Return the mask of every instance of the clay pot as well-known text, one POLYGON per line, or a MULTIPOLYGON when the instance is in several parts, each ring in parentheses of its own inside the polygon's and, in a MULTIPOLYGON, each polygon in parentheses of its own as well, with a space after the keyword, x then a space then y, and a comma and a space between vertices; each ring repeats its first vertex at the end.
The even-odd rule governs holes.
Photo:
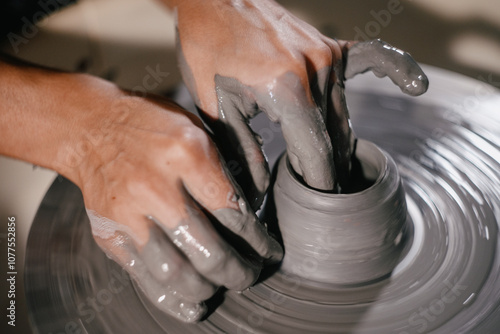
POLYGON ((407 215, 405 196, 395 162, 387 153, 368 141, 358 140, 356 156, 360 163, 361 171, 367 179, 372 181, 372 185, 361 191, 350 194, 336 194, 321 192, 310 188, 302 183, 293 170, 285 153, 279 161, 277 178, 274 188, 274 198, 279 226, 283 240, 285 251, 285 256, 281 269, 285 271, 312 281, 339 284, 360 284, 376 280, 389 275, 397 263, 402 246, 402 237, 407 215))

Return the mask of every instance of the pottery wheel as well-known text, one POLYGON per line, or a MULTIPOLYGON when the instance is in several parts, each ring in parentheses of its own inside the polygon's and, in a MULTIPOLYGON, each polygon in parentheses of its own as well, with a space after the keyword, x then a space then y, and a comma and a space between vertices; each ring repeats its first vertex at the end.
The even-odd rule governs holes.
MULTIPOLYGON (((28 242, 26 264, 26 290, 32 325, 37 333, 372 333, 497 333, 500 323, 500 254, 498 226, 500 219, 500 93, 485 84, 434 68, 424 67, 432 86, 424 97, 410 98, 402 95, 387 79, 381 80, 365 74, 349 82, 347 96, 355 131, 358 137, 372 141, 392 155, 399 168, 407 198, 409 227, 404 240, 406 245, 398 264, 390 276, 373 283, 356 286, 340 286, 316 283, 302 277, 277 272, 243 293, 228 291, 215 297, 210 304, 217 307, 203 323, 187 325, 161 313, 148 303, 121 268, 105 256, 93 241, 80 192, 73 184, 63 179, 56 180, 45 197, 34 221, 28 242)), ((266 151, 272 165, 285 146, 277 127, 260 118, 254 122, 266 143, 266 151)), ((306 272, 315 268, 309 263, 296 263, 306 272)))

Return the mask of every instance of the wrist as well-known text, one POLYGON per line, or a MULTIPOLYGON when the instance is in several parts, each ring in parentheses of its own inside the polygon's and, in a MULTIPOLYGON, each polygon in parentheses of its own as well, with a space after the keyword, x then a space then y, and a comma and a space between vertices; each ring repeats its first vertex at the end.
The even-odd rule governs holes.
POLYGON ((92 121, 95 117, 96 109, 103 110, 104 104, 111 100, 109 96, 117 95, 121 93, 114 85, 99 79, 87 75, 65 73, 23 65, 0 62, 0 100, 4 101, 0 107, 0 125, 3 130, 0 136, 0 154, 12 157, 54 170, 75 182, 79 181, 80 169, 90 148, 89 141, 92 137, 96 124, 91 127, 92 121))
POLYGON ((62 82, 74 88, 72 92, 67 92, 61 99, 60 113, 62 111, 62 122, 66 128, 57 134, 61 139, 56 147, 55 158, 49 167, 55 170, 80 186, 88 170, 94 168, 95 161, 99 159, 99 153, 105 149, 106 140, 111 131, 111 123, 118 118, 117 111, 117 103, 126 94, 115 85, 99 78, 81 74, 74 74, 67 78, 63 78, 62 82))

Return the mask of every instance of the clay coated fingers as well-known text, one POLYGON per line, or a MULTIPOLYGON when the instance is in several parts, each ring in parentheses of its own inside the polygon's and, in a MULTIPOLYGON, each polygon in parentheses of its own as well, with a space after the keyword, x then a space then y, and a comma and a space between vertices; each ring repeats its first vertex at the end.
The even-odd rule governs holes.
POLYGON ((127 271, 147 297, 155 306, 164 312, 173 316, 180 320, 187 322, 195 322, 201 319, 206 312, 206 307, 203 303, 190 301, 182 297, 175 287, 163 281, 159 280, 157 276, 150 271, 148 267, 147 262, 152 260, 139 253, 128 235, 118 231, 114 236, 108 239, 103 239, 95 237, 96 242, 107 255, 110 258, 116 262, 127 271))
POLYGON ((214 127, 215 134, 219 137, 218 143, 228 163, 233 162, 233 159, 237 158, 240 165, 240 170, 248 171, 249 176, 242 173, 234 176, 244 190, 248 200, 256 210, 260 206, 269 185, 270 179, 270 173, 267 161, 261 149, 262 141, 260 137, 254 133, 249 124, 249 119, 256 114, 254 97, 250 95, 247 87, 244 87, 237 79, 216 76, 215 80, 218 99, 219 116, 218 125, 214 127), (251 182, 247 182, 250 177, 251 182))
POLYGON ((188 211, 189 217, 180 222, 176 227, 171 228, 161 223, 161 217, 154 217, 155 222, 160 226, 169 237, 178 249, 180 249, 193 266, 201 275, 214 284, 220 286, 222 285, 230 289, 239 290, 244 290, 254 283, 260 273, 261 268, 247 261, 239 254, 226 242, 221 237, 204 214, 198 208, 195 203, 186 203, 185 207, 188 211))
POLYGON ((328 98, 327 107, 328 112, 327 117, 327 127, 332 143, 334 160, 337 179, 341 189, 344 188, 349 179, 351 167, 352 156, 354 148, 355 138, 349 122, 349 115, 344 93, 344 88, 337 84, 332 84, 330 95, 328 98))
POLYGON ((291 71, 277 79, 274 89, 266 94, 260 94, 258 102, 261 109, 272 119, 280 122, 284 138, 287 144, 287 151, 290 162, 296 173, 302 176, 305 182, 311 187, 322 190, 333 190, 336 181, 331 141, 325 125, 324 113, 314 102, 298 76, 291 71))
MULTIPOLYGON (((215 216, 214 221, 209 225, 213 228, 212 224, 218 227, 222 226, 222 232, 220 238, 224 238, 226 242, 236 247, 238 252, 245 253, 256 253, 265 260, 274 261, 282 260, 283 252, 281 246, 268 234, 264 225, 259 222, 250 204, 246 200, 240 187, 232 180, 231 175, 224 163, 219 157, 216 149, 213 144, 207 146, 203 154, 196 154, 195 166, 203 166, 203 173, 197 168, 182 168, 182 181, 176 193, 183 194, 181 211, 188 210, 179 214, 179 220, 208 220, 199 210, 194 202, 208 212, 210 216, 215 216), (247 243, 240 249, 241 240, 247 243), (253 251, 249 250, 247 246, 252 247, 253 251), (226 233, 227 228, 231 233, 226 233)), ((175 223, 178 223, 167 210, 163 210, 162 217, 166 217, 175 223)), ((157 207, 162 207, 160 202, 157 207)), ((165 220, 165 226, 169 221, 165 220)))
POLYGON ((284 254, 282 248, 276 240, 269 235, 265 226, 259 222, 256 216, 251 209, 246 201, 241 196, 237 200, 239 209, 225 208, 216 210, 212 213, 214 216, 222 224, 235 234, 241 237, 263 258, 268 262, 280 262, 284 254))
POLYGON ((140 256, 145 259, 144 263, 151 274, 156 281, 174 291, 184 299, 193 302, 200 302, 209 298, 216 292, 216 287, 198 274, 191 264, 179 251, 172 243, 159 227, 154 226, 150 228, 150 237, 148 242, 140 251, 140 256))
POLYGON ((388 76, 404 93, 415 96, 425 93, 428 87, 428 79, 420 67, 408 53, 398 49, 378 39, 370 41, 362 42, 357 43, 350 47, 347 57, 347 62, 344 76, 348 79, 359 73, 363 73, 370 70, 379 77, 388 76))

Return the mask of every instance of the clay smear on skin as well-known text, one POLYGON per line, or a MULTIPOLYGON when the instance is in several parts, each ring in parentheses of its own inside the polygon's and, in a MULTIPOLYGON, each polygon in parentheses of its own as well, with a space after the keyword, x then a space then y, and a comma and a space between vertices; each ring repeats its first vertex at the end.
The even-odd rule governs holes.
POLYGON ((138 251, 132 239, 133 235, 130 228, 100 215, 93 210, 86 209, 94 237, 111 241, 111 249, 104 249, 106 255, 124 268, 138 284, 141 289, 152 303, 165 312, 183 321, 196 321, 205 313, 206 309, 204 305, 197 302, 184 301, 178 290, 178 285, 170 285, 166 282, 161 280, 161 276, 175 275, 179 273, 169 273, 169 253, 176 251, 161 244, 157 235, 158 231, 150 231, 150 238, 146 243, 139 245, 142 249, 138 251))

